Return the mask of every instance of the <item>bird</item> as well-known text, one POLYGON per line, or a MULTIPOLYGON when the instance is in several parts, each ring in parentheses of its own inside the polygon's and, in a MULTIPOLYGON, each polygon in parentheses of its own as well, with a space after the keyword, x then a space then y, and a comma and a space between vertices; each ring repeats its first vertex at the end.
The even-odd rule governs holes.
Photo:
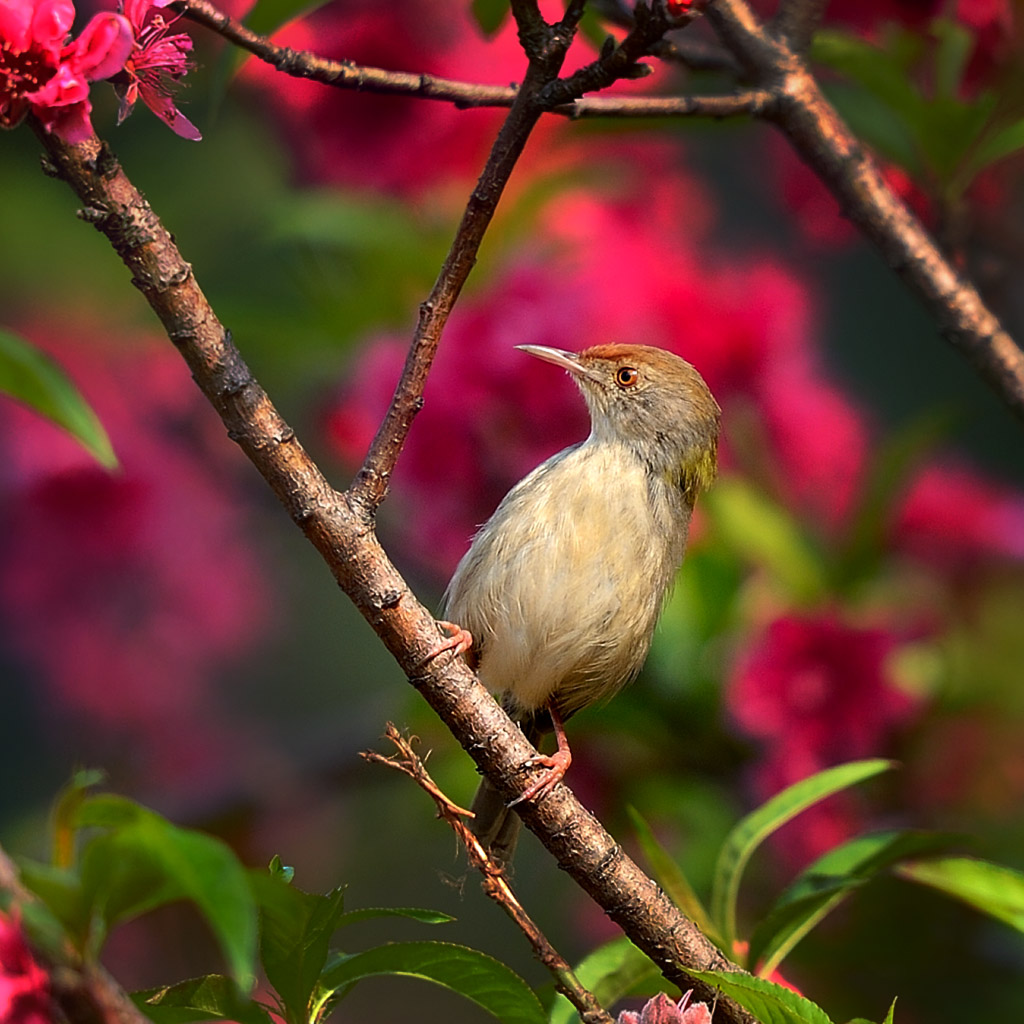
POLYGON ((552 727, 558 750, 527 762, 543 772, 511 805, 485 778, 472 805, 474 833, 499 866, 510 862, 520 826, 515 804, 544 796, 560 781, 572 760, 563 723, 583 708, 609 699, 638 674, 648 654, 658 618, 682 562, 695 501, 715 480, 721 409, 697 369, 676 354, 648 345, 616 343, 592 346, 576 352, 526 343, 515 348, 567 371, 583 395, 591 420, 590 436, 548 458, 513 487, 473 538, 445 591, 442 649, 462 655, 534 744, 552 727))

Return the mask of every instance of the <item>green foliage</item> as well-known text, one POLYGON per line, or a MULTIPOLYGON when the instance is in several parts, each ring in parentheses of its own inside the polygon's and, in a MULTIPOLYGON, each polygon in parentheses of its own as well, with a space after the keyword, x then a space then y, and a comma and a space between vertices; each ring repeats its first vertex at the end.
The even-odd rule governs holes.
POLYGON ((193 1021, 228 1020, 243 1024, 272 1024, 272 1018, 263 1006, 242 996, 230 979, 219 975, 210 975, 187 980, 175 985, 133 993, 133 1001, 155 1024, 188 1024, 193 1021))
POLYGON ((61 922, 80 953, 88 959, 97 958, 111 927, 168 903, 185 900, 194 903, 217 940, 235 983, 246 990, 254 983, 257 928, 256 909, 241 865, 224 842, 196 831, 179 828, 157 814, 123 797, 87 793, 100 777, 95 772, 81 772, 61 794, 54 809, 54 864, 48 865, 26 862, 21 866, 24 883, 39 896, 56 919, 61 922))
MULTIPOLYGON (((610 1007, 626 996, 654 992, 662 979, 660 969, 625 936, 610 941, 591 953, 573 970, 580 984, 592 992, 602 1006, 610 1007)), ((575 1010, 564 996, 558 995, 550 1013, 549 1024, 571 1024, 576 1018, 575 1010)))
POLYGON ((23 338, 7 330, 0 329, 0 392, 23 403, 69 433, 105 468, 116 468, 118 462, 109 439, 97 416, 57 363, 23 338))
POLYGON ((952 857, 917 862, 903 865, 897 871, 902 877, 930 886, 950 896, 965 902, 986 914, 1006 923, 1019 932, 1024 932, 1024 874, 1006 867, 979 859, 963 857, 952 857))
POLYGON ((745 974, 721 971, 704 971, 690 970, 688 974, 715 985, 726 995, 750 1011, 763 1024, 832 1024, 830 1018, 817 1004, 785 987, 745 974))
POLYGON ((471 12, 477 23, 486 36, 492 36, 501 28, 510 12, 508 0, 471 0, 471 12))
POLYGON ((828 88, 829 95, 851 127, 885 157, 898 164, 947 203, 958 199, 980 171, 1024 147, 1024 105, 1015 68, 1006 73, 1011 79, 972 97, 965 83, 965 73, 975 46, 975 37, 963 24, 942 17, 932 22, 928 39, 908 30, 892 27, 879 45, 834 29, 817 33, 812 51, 813 58, 843 75, 846 81, 828 88))
POLYGON ((768 976, 803 937, 854 890, 893 865, 907 858, 947 849, 959 838, 951 835, 905 830, 895 830, 856 837, 829 851, 802 872, 778 898, 756 927, 750 939, 747 960, 748 970, 758 969, 759 976, 768 976))
POLYGON ((383 945, 354 955, 339 958, 325 971, 321 981, 322 988, 332 995, 346 992, 356 981, 376 975, 406 975, 435 983, 463 995, 506 1024, 545 1024, 547 1017, 537 997, 521 978, 499 961, 471 948, 443 942, 404 942, 383 945))
POLYGON ((721 849, 713 881, 711 903, 712 916, 723 938, 726 950, 731 950, 736 940, 736 905, 743 872, 752 854, 765 839, 810 806, 843 789, 865 780, 891 768, 892 762, 874 759, 841 765, 822 771, 787 788, 741 820, 730 833, 721 849))

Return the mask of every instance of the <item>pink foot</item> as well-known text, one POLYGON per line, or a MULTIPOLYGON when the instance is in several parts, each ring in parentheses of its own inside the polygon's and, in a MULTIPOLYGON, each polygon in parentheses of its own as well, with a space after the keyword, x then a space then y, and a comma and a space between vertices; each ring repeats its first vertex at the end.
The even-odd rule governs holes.
POLYGON ((437 620, 439 625, 450 634, 441 644, 428 655, 425 661, 429 661, 448 651, 452 651, 454 656, 458 656, 470 650, 473 644, 472 634, 457 624, 443 620, 437 620))
POLYGON ((507 806, 512 807, 522 802, 545 796, 561 781, 571 764, 572 758, 562 720, 552 706, 548 708, 554 728, 558 747, 553 755, 537 755, 526 762, 527 766, 540 766, 547 770, 537 779, 517 798, 507 806))

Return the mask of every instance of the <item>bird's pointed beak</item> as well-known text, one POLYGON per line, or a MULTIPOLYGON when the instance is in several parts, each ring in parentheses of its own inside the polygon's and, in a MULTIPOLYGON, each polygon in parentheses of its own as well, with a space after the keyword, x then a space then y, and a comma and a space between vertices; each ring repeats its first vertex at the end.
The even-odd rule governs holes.
POLYGON ((577 353, 567 351, 545 346, 527 344, 515 346, 515 348, 543 360, 561 367, 577 377, 589 375, 587 370, 581 363, 577 353))

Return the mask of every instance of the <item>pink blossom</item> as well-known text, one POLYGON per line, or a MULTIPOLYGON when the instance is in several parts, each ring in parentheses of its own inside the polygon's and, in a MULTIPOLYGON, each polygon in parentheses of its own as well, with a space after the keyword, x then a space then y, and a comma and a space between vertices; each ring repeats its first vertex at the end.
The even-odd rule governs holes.
POLYGON ((905 497, 897 513, 892 532, 893 543, 901 550, 948 571, 964 572, 986 560, 1001 559, 1024 561, 1024 492, 992 482, 965 465, 950 462, 926 467, 910 483, 905 497))
POLYGON ((60 358, 97 411, 108 430, 122 466, 111 474, 97 467, 73 441, 41 418, 9 402, 0 407, 5 471, 0 570, 0 607, 10 643, 65 715, 90 722, 97 735, 150 734, 147 765, 202 774, 202 761, 230 756, 226 742, 211 743, 216 707, 209 687, 215 672, 246 653, 261 635, 269 615, 268 587, 251 551, 233 476, 239 462, 174 354, 148 348, 135 337, 130 355, 95 349, 80 356, 59 345, 60 358))
POLYGON ((51 1024, 53 1017, 49 994, 49 979, 47 973, 35 960, 26 942, 17 911, 12 917, 0 912, 0 1020, 7 1024, 51 1024))
MULTIPOLYGON (((882 754, 894 729, 906 721, 916 707, 915 702, 895 686, 890 671, 890 657, 900 643, 900 636, 885 629, 848 625, 833 612, 813 615, 789 615, 773 620, 739 662, 727 688, 726 699, 730 715, 741 732, 760 742, 762 754, 754 770, 754 788, 760 800, 832 764, 882 754)), ((792 854, 807 860, 847 837, 853 829, 855 801, 843 795, 804 813, 785 834, 792 854)))
POLYGON ((688 990, 676 1004, 664 993, 659 993, 646 1003, 640 1012, 622 1011, 617 1018, 617 1024, 711 1024, 712 1018, 711 1010, 705 1002, 691 1003, 692 990, 688 990))
POLYGON ((168 19, 160 12, 172 0, 122 0, 122 11, 130 22, 135 36, 134 45, 121 73, 114 80, 115 88, 121 100, 118 116, 119 124, 128 116, 139 98, 179 136, 194 141, 202 139, 201 132, 176 108, 172 91, 192 66, 187 57, 193 47, 191 38, 185 33, 167 34, 180 14, 168 19))
POLYGON ((0 126, 9 128, 17 125, 30 110, 46 129, 69 143, 81 142, 91 134, 89 82, 110 77, 124 65, 132 46, 131 26, 123 16, 108 12, 97 13, 86 25, 76 40, 66 42, 75 14, 71 0, 4 0, 0 5, 0 126))
MULTIPOLYGON (((478 175, 505 112, 497 109, 459 110, 449 103, 325 88, 320 84, 283 76, 262 62, 250 60, 241 77, 259 90, 261 104, 276 113, 298 164, 297 171, 304 181, 351 184, 416 196, 438 182, 478 175)), ((431 0, 400 0, 382 5, 373 0, 351 0, 343 5, 327 5, 285 27, 273 37, 278 44, 371 66, 505 85, 522 78, 527 63, 510 20, 495 39, 484 39, 465 6, 439 14, 431 0)), ((549 133, 549 126, 541 126, 541 136, 549 133)))

